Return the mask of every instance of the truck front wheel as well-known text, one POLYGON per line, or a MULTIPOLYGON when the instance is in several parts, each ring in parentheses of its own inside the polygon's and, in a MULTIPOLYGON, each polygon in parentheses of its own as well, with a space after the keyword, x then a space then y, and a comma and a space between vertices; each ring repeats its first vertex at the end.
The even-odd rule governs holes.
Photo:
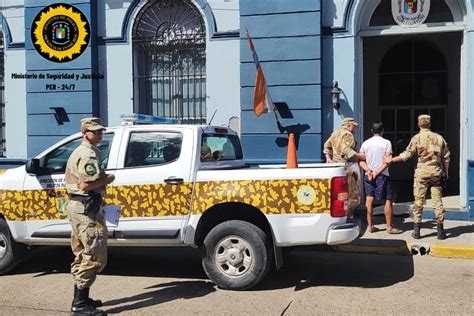
POLYGON ((222 289, 237 290, 245 290, 253 287, 259 283, 265 276, 268 272, 272 261, 272 251, 271 242, 268 236, 258 227, 248 222, 237 220, 229 220, 218 225, 209 232, 204 241, 204 257, 202 262, 204 270, 210 279, 222 289))
POLYGON ((15 261, 13 250, 13 243, 9 229, 7 224, 4 219, 0 219, 0 275, 5 274, 14 267, 15 261))

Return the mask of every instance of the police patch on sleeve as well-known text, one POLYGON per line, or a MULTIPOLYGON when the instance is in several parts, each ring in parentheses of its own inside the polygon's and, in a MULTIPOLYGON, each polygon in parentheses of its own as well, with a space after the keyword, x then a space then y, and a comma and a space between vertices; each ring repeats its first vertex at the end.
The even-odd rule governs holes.
POLYGON ((85 165, 85 173, 90 176, 92 176, 96 174, 97 173, 97 169, 95 165, 91 163, 89 163, 85 165))

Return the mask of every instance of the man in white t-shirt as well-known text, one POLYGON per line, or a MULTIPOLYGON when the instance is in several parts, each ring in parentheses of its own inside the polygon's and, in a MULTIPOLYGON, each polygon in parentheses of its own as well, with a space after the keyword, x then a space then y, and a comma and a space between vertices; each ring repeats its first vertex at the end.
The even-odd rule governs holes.
POLYGON ((366 160, 359 163, 366 173, 364 179, 364 183, 366 194, 366 203, 367 213, 368 231, 372 233, 378 231, 373 224, 372 218, 373 214, 373 202, 375 198, 378 200, 385 199, 384 211, 386 220, 387 233, 392 234, 398 234, 402 232, 392 226, 393 219, 392 192, 389 176, 388 164, 383 159, 392 157, 392 147, 390 141, 382 137, 384 129, 382 122, 374 122, 372 128, 373 137, 363 142, 360 152, 366 155, 366 160))

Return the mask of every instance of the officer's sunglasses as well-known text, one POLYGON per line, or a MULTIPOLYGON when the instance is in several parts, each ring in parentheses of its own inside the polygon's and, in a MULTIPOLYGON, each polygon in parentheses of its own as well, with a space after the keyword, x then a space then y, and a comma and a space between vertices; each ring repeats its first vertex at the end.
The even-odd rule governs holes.
POLYGON ((103 134, 105 131, 105 129, 102 129, 98 130, 92 130, 94 131, 90 130, 87 130, 87 131, 92 133, 96 135, 101 134, 103 134))

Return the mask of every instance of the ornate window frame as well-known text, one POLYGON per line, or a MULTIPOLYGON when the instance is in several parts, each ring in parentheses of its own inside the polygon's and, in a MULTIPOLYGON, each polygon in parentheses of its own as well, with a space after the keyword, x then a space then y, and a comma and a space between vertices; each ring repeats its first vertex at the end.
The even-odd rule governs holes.
POLYGON ((132 31, 133 69, 134 111, 138 113, 157 115, 177 119, 184 123, 195 124, 202 124, 206 122, 206 28, 203 16, 192 0, 152 0, 142 6, 136 16, 132 31))
POLYGON ((359 16, 353 16, 353 30, 358 31, 358 35, 363 36, 388 35, 392 34, 427 33, 449 31, 460 31, 466 29, 466 18, 465 9, 461 3, 457 0, 445 0, 446 4, 451 11, 454 22, 444 22, 428 23, 409 28, 397 25, 394 20, 394 25, 378 26, 370 26, 370 21, 375 11, 380 4, 382 0, 377 0, 369 1, 359 1, 352 12, 352 14, 359 14, 359 16))

